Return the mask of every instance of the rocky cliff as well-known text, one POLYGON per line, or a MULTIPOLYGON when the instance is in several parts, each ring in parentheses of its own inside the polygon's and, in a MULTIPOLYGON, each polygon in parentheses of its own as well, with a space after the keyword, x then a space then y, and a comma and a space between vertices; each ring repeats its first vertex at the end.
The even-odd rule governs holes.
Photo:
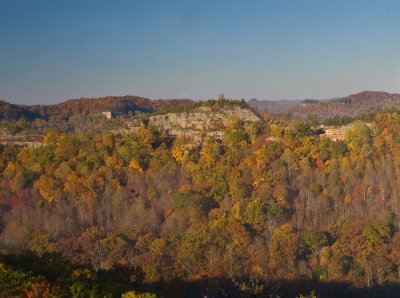
POLYGON ((322 126, 318 127, 324 131, 323 135, 325 135, 329 138, 334 141, 341 141, 345 139, 345 135, 348 130, 352 129, 352 128, 354 124, 352 122, 351 124, 339 127, 328 126, 320 125, 322 126))
POLYGON ((38 134, 26 133, 21 133, 13 134, 9 133, 4 129, 0 128, 0 144, 6 145, 9 144, 13 144, 19 146, 36 148, 42 146, 43 144, 43 136, 38 134))
POLYGON ((217 105, 212 106, 201 106, 192 110, 176 113, 171 112, 161 115, 151 115, 141 121, 137 120, 128 123, 128 129, 118 130, 119 133, 124 133, 132 131, 137 131, 143 123, 149 126, 153 126, 161 131, 166 130, 170 135, 177 136, 182 136, 190 138, 198 142, 209 136, 213 136, 219 139, 223 137, 224 130, 231 118, 238 118, 244 122, 250 121, 253 122, 261 120, 257 115, 246 106, 234 105, 229 105, 221 107, 217 105))

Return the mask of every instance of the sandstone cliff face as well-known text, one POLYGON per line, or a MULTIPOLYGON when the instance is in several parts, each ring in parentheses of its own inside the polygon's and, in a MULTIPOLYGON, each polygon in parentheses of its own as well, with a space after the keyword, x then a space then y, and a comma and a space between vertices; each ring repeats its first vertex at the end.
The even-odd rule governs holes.
POLYGON ((39 147, 43 145, 43 136, 39 135, 19 133, 20 134, 11 134, 7 133, 4 129, 0 129, 0 144, 6 145, 9 144, 13 144, 18 146, 35 148, 39 147))
MULTIPOLYGON (((328 126, 321 125, 319 128, 323 130, 325 135, 329 138, 334 141, 343 141, 345 138, 346 132, 353 129, 354 123, 338 127, 328 126)), ((370 128, 374 125, 371 123, 366 123, 366 125, 370 128)))
POLYGON ((329 138, 334 141, 341 141, 345 139, 345 133, 353 127, 353 123, 351 124, 339 127, 326 126, 322 125, 319 127, 324 130, 325 133, 323 134, 325 135, 329 138))
POLYGON ((219 130, 223 129, 232 117, 237 117, 243 121, 256 121, 261 120, 250 110, 236 106, 230 107, 226 107, 222 109, 214 109, 211 107, 204 106, 190 112, 179 113, 169 113, 165 115, 161 115, 151 116, 148 118, 149 124, 166 129, 177 129, 175 128, 194 130, 219 130))
MULTIPOLYGON (((248 121, 255 122, 261 119, 248 108, 237 106, 215 107, 203 106, 191 111, 176 113, 170 113, 163 115, 157 115, 149 116, 146 120, 147 124, 155 127, 160 130, 167 130, 170 135, 177 136, 191 137, 195 141, 200 141, 208 136, 213 136, 219 139, 223 137, 224 130, 230 119, 236 117, 245 122, 248 121)), ((128 130, 117 132, 124 133, 124 132, 137 131, 140 127, 140 121, 134 121, 128 124, 128 130)))

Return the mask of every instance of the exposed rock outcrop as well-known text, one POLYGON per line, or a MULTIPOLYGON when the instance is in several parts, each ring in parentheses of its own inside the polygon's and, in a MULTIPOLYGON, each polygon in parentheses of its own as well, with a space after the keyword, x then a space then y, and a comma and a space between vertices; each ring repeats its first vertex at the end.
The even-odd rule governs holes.
POLYGON ((321 129, 325 132, 324 133, 323 135, 325 135, 329 138, 334 141, 340 141, 344 140, 345 136, 345 133, 353 127, 353 123, 351 124, 339 127, 327 126, 321 125, 320 128, 321 129))
MULTIPOLYGON (((177 136, 182 136, 191 138, 195 141, 199 142, 208 136, 213 136, 219 139, 223 137, 224 130, 230 119, 237 117, 244 122, 250 121, 255 122, 261 120, 258 116, 248 108, 236 105, 222 107, 214 106, 201 106, 191 111, 187 111, 178 113, 169 113, 162 115, 152 115, 146 118, 143 122, 150 126, 155 127, 161 131, 166 130, 170 135, 177 136)), ((122 133, 140 130, 141 121, 135 121, 128 123, 128 129, 116 131, 122 133)))
POLYGON ((19 133, 15 134, 7 133, 5 129, 0 129, 0 144, 6 145, 9 144, 13 144, 18 146, 35 148, 43 146, 43 136, 41 135, 35 134, 19 133))

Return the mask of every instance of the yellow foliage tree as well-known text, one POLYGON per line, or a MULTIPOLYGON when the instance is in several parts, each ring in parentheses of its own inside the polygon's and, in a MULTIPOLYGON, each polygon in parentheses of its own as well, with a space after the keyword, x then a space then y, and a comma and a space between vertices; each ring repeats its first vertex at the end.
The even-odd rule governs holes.
POLYGON ((56 180, 52 177, 47 175, 48 174, 44 174, 39 177, 39 179, 34 182, 34 187, 38 189, 40 194, 47 202, 51 202, 55 199, 56 193, 57 187, 58 189, 58 184, 56 180))
POLYGON ((132 158, 129 164, 129 168, 130 168, 139 173, 142 173, 143 171, 142 167, 141 167, 139 162, 134 158, 132 158))

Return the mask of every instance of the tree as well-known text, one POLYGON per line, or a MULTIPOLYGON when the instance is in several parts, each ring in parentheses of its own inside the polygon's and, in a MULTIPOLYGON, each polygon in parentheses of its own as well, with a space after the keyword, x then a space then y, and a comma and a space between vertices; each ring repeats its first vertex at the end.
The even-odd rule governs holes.
POLYGON ((376 220, 372 222, 370 226, 369 226, 364 229, 362 234, 366 239, 369 242, 374 246, 384 243, 385 239, 386 239, 391 236, 390 235, 390 229, 388 225, 384 222, 379 220, 376 220))
POLYGON ((320 230, 316 229, 312 229, 310 230, 305 230, 301 232, 301 237, 304 242, 316 257, 318 257, 320 253, 320 251, 323 245, 327 244, 328 240, 326 234, 320 230))
POLYGON ((60 183, 55 179, 53 177, 46 174, 44 174, 39 177, 39 179, 34 182, 34 186, 39 190, 40 194, 43 198, 45 200, 50 203, 53 202, 56 198, 60 187, 60 183))
POLYGON ((0 263, 0 293, 7 296, 12 296, 21 294, 22 292, 30 286, 35 279, 30 276, 30 275, 23 272, 19 270, 14 270, 7 268, 4 264, 0 263))
POLYGON ((352 129, 346 132, 345 137, 348 141, 349 142, 349 146, 353 147, 357 150, 360 150, 363 145, 366 144, 370 144, 372 139, 371 135, 371 131, 367 125, 363 122, 359 121, 356 121, 353 126, 352 129))
POLYGON ((294 273, 295 271, 296 265, 301 253, 302 249, 299 235, 295 234, 290 224, 284 224, 274 230, 272 237, 272 244, 269 249, 270 256, 272 264, 274 270, 278 276, 284 276, 289 273, 294 273))
POLYGON ((25 289, 24 293, 24 297, 29 298, 35 298, 39 297, 44 298, 51 298, 56 297, 60 295, 60 293, 46 281, 41 281, 43 282, 37 282, 32 284, 29 289, 25 289))

